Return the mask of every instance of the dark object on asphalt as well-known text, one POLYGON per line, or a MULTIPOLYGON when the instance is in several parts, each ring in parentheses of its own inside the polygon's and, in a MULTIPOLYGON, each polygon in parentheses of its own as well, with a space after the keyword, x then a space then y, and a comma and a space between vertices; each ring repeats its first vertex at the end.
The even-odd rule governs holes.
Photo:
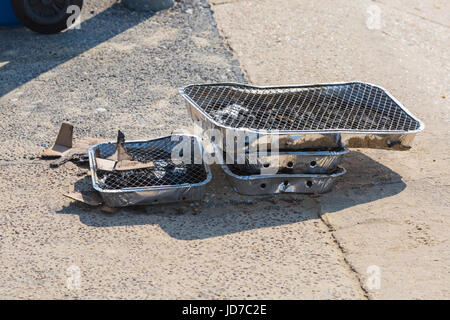
POLYGON ((122 0, 123 4, 128 8, 132 10, 139 11, 151 11, 155 12, 166 9, 170 8, 174 4, 174 0, 122 0))
POLYGON ((80 14, 84 0, 12 0, 13 9, 18 19, 28 28, 36 32, 44 34, 53 34, 61 32, 71 26, 76 20, 80 14))

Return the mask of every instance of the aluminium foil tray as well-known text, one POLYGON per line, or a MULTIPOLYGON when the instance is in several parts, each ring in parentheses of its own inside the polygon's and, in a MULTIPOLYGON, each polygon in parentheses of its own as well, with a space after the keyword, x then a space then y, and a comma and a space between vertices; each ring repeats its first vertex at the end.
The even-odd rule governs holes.
POLYGON ((250 175, 283 173, 284 174, 325 174, 335 172, 342 159, 343 155, 347 154, 349 150, 343 147, 332 151, 302 151, 251 153, 243 153, 239 155, 223 152, 215 143, 211 142, 218 163, 223 164, 223 163, 232 164, 234 168, 250 175))
POLYGON ((88 152, 93 186, 101 195, 106 205, 113 207, 121 207, 135 205, 144 205, 184 201, 201 200, 207 183, 211 180, 212 176, 209 166, 201 160, 198 165, 198 155, 202 155, 203 147, 199 138, 193 135, 184 134, 161 137, 151 140, 130 141, 124 143, 127 154, 131 155, 133 160, 144 162, 153 162, 155 167, 121 171, 106 171, 98 170, 96 161, 97 157, 104 159, 113 155, 116 149, 116 142, 102 143, 90 147, 88 152), (190 161, 174 161, 172 155, 175 150, 181 157, 185 147, 192 151, 190 161))
POLYGON ((300 174, 322 174, 331 173, 335 171, 340 163, 343 155, 350 151, 344 147, 343 149, 334 151, 299 151, 272 153, 271 152, 265 153, 245 154, 243 161, 236 156, 234 158, 234 167, 247 172, 250 174, 258 174, 267 172, 291 174, 295 173, 300 174))
POLYGON ((221 164, 229 182, 234 190, 239 193, 245 195, 264 195, 284 193, 294 193, 315 194, 326 193, 332 189, 336 182, 337 178, 345 174, 346 170, 340 167, 334 172, 330 174, 270 174, 250 175, 245 171, 240 170, 233 165, 221 164))
MULTIPOLYGON (((273 143, 277 143, 279 150, 326 150, 342 146, 398 150, 408 150, 416 133, 423 130, 424 124, 383 88, 363 82, 349 82, 308 85, 260 87, 234 83, 196 84, 183 87, 178 90, 187 103, 188 112, 194 122, 204 129, 218 129, 224 137, 231 132, 235 134, 243 133, 257 136, 249 143, 259 145, 261 138, 269 136, 268 142, 264 141, 269 147, 273 143)), ((236 149, 236 155, 246 150, 236 149)))

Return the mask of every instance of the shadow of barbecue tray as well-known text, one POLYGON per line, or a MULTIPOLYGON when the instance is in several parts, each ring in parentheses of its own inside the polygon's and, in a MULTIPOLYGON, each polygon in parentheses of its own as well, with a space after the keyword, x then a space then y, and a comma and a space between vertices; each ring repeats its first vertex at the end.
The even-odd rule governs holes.
MULTIPOLYGON (((212 166, 213 179, 208 186, 207 195, 204 201, 193 203, 181 203, 140 207, 122 208, 111 215, 75 202, 61 209, 58 213, 67 214, 79 214, 81 222, 89 226, 98 228, 120 226, 147 225, 158 225, 171 237, 182 240, 206 239, 249 230, 287 225, 313 219, 318 219, 320 215, 341 210, 395 195, 401 192, 407 186, 399 175, 380 163, 361 153, 353 151, 346 155, 343 160, 343 164, 348 170, 347 175, 341 179, 332 191, 325 194, 312 196, 299 194, 292 195, 286 194, 271 196, 243 196, 235 193, 229 185, 223 172, 218 165, 212 166)), ((86 177, 76 182, 75 190, 85 190, 91 187, 90 177, 86 177)))

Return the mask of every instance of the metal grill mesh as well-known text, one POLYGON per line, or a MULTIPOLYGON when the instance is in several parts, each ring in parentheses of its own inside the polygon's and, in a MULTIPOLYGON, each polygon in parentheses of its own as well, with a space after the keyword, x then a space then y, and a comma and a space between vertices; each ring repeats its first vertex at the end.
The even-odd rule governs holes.
MULTIPOLYGON (((97 182, 100 188, 107 190, 117 190, 129 188, 171 185, 194 184, 204 182, 207 178, 207 173, 204 164, 195 164, 194 160, 194 156, 199 150, 198 144, 195 138, 190 136, 182 136, 182 139, 190 139, 190 143, 191 157, 190 163, 181 162, 172 160, 172 149, 182 141, 172 141, 170 136, 154 140, 143 142, 125 142, 125 148, 128 154, 132 156, 133 160, 139 161, 145 163, 153 161, 155 168, 147 168, 124 171, 97 171, 97 182)), ((106 143, 98 146, 97 148, 100 158, 106 158, 114 154, 116 147, 116 143, 106 143)))
POLYGON ((420 128, 420 123, 403 110, 383 89, 364 83, 346 83, 348 84, 324 85, 301 87, 279 88, 258 88, 242 85, 193 85, 185 88, 184 93, 212 118, 221 125, 237 128, 244 128, 256 130, 280 130, 299 131, 310 130, 314 131, 337 130, 394 131, 409 131, 420 128))

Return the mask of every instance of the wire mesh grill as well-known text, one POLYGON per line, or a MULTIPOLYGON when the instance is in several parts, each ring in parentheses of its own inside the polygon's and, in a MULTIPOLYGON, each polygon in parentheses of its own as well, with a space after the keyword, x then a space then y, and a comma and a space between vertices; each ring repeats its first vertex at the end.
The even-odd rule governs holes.
POLYGON ((185 87, 183 93, 188 97, 204 112, 221 125, 236 128, 244 128, 256 130, 321 131, 347 130, 364 131, 413 131, 419 129, 421 123, 409 114, 382 89, 373 85, 362 83, 347 83, 343 84, 307 86, 301 87, 260 88, 235 84, 194 85, 185 87))
MULTIPOLYGON (((208 175, 204 164, 195 164, 195 153, 200 152, 196 138, 191 136, 179 136, 181 140, 172 141, 171 136, 143 142, 126 142, 124 146, 128 154, 132 156, 132 160, 139 161, 144 163, 153 162, 154 167, 123 171, 108 171, 96 170, 98 186, 104 190, 117 190, 129 188, 160 186, 168 186, 200 183, 206 180, 208 175), (183 146, 190 145, 190 161, 180 161, 172 159, 172 152, 179 143, 183 143, 183 146)), ((116 143, 99 144, 95 151, 100 158, 106 158, 114 154, 116 147, 116 143)), ((179 149, 178 156, 183 156, 184 147, 179 149)))

